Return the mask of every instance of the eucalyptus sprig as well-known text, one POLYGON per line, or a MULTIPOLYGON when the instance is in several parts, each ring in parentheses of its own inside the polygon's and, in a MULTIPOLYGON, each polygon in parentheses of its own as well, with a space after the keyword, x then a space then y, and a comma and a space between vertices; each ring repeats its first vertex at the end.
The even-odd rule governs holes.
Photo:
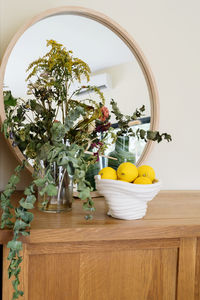
POLYGON ((12 218, 13 220, 13 214, 11 210, 13 209, 13 205, 11 204, 11 200, 10 200, 12 195, 16 189, 16 187, 20 180, 20 174, 23 169, 24 169, 25 165, 25 160, 24 160, 21 165, 17 166, 14 171, 14 173, 9 180, 3 192, 1 193, 0 198, 0 203, 2 211, 1 220, 1 229, 6 228, 4 227, 12 228, 14 224, 12 218))
POLYGON ((145 107, 144 105, 140 108, 135 110, 135 111, 131 116, 125 115, 123 115, 120 111, 116 102, 112 99, 110 103, 112 107, 112 112, 115 116, 117 121, 118 121, 118 125, 119 129, 117 133, 118 136, 122 136, 124 135, 131 136, 135 137, 136 135, 138 139, 142 139, 146 142, 149 140, 160 142, 164 139, 168 141, 169 142, 172 140, 171 135, 167 133, 161 133, 158 131, 145 130, 140 128, 137 129, 136 134, 133 130, 129 125, 129 122, 137 120, 143 116, 145 111, 145 107))
POLYGON ((32 184, 27 188, 25 189, 24 194, 27 197, 21 199, 19 202, 19 206, 15 208, 15 222, 13 226, 13 239, 8 242, 7 246, 10 250, 9 252, 8 259, 10 262, 8 269, 8 274, 9 278, 14 277, 12 284, 14 289, 13 296, 12 300, 18 299, 18 297, 23 295, 23 291, 19 290, 19 285, 20 283, 19 276, 21 269, 20 265, 22 261, 22 257, 19 252, 23 250, 22 243, 20 240, 20 236, 28 236, 30 233, 30 224, 33 219, 33 213, 27 211, 34 208, 34 204, 36 200, 34 188, 34 184, 32 184))
POLYGON ((2 211, 1 222, 1 229, 8 228, 13 228, 13 236, 12 240, 8 242, 7 246, 10 250, 9 251, 8 260, 10 261, 8 269, 8 277, 10 278, 14 276, 14 280, 12 282, 13 288, 14 290, 12 300, 18 299, 18 297, 23 295, 23 291, 19 290, 19 285, 20 283, 19 276, 21 269, 20 265, 22 261, 22 257, 19 252, 22 251, 22 242, 19 240, 21 235, 26 236, 30 234, 29 230, 30 224, 33 218, 33 214, 27 210, 34 208, 34 204, 36 200, 34 188, 34 184, 32 184, 27 188, 25 190, 24 195, 26 195, 26 198, 22 198, 19 202, 19 206, 15 208, 12 204, 10 200, 11 196, 16 189, 16 185, 20 180, 20 173, 24 168, 26 163, 24 160, 21 165, 17 166, 15 170, 15 174, 11 176, 11 177, 3 193, 1 193, 1 207, 2 211))

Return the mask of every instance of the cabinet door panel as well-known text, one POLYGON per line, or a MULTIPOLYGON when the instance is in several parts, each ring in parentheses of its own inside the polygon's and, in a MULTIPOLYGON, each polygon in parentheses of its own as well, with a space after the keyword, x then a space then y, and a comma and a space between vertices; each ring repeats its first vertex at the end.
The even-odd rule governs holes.
POLYGON ((132 250, 122 251, 87 253, 81 254, 80 277, 79 292, 80 290, 80 300, 131 300, 153 300, 157 299, 162 300, 175 300, 176 294, 177 259, 177 249, 153 249, 151 250, 132 250))
POLYGON ((28 274, 28 299, 31 300, 56 300, 54 299, 63 300, 78 300, 78 293, 79 271, 79 254, 44 254, 40 255, 30 255, 28 264, 29 268, 28 274))

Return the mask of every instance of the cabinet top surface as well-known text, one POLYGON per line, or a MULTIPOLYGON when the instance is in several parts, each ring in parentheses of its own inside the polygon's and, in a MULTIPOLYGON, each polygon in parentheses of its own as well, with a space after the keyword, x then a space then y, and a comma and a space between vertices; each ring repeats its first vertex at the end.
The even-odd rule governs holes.
MULTIPOLYGON (((36 208, 34 211, 34 219, 31 226, 31 237, 25 238, 25 242, 32 243, 48 242, 47 243, 55 242, 105 240, 118 240, 141 239, 168 238, 188 237, 195 236, 200 236, 200 191, 161 191, 153 200, 149 202, 146 216, 142 219, 129 221, 115 219, 106 215, 106 208, 104 198, 94 198, 96 211, 93 220, 87 221, 84 219, 85 213, 82 208, 82 202, 76 199, 73 204, 73 208, 71 212, 57 213, 59 214, 39 212, 36 208)), ((0 243, 5 243, 11 236, 10 230, 0 230, 0 243)), ((22 196, 22 192, 17 192, 14 196, 16 202, 22 196)))

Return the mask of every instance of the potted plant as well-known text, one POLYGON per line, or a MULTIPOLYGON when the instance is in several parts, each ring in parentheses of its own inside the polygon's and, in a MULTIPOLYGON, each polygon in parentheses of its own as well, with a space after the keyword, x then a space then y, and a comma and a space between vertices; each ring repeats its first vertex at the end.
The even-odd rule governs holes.
MULTIPOLYGON (((20 253, 22 249, 22 243, 19 237, 30 235, 29 229, 34 214, 28 210, 33 210, 38 190, 38 197, 39 209, 43 210, 58 211, 71 209, 72 195, 72 185, 76 183, 79 196, 83 201, 83 207, 86 211, 86 219, 91 219, 94 206, 90 193, 92 189, 90 183, 86 178, 86 173, 88 169, 104 152, 108 144, 108 140, 115 141, 117 136, 109 121, 110 115, 105 105, 105 100, 103 95, 97 87, 88 85, 81 86, 81 82, 84 77, 89 81, 90 75, 90 68, 83 60, 74 57, 72 51, 68 51, 60 44, 50 39, 47 43, 51 50, 42 57, 31 63, 28 68, 28 99, 15 98, 10 91, 4 91, 5 107, 7 117, 2 126, 5 136, 13 141, 13 147, 18 146, 24 155, 24 160, 15 170, 1 196, 1 207, 3 212, 1 219, 1 228, 9 227, 13 229, 13 239, 8 242, 9 254, 8 258, 10 262, 8 271, 9 277, 14 276, 13 285, 14 290, 13 299, 17 299, 23 292, 18 289, 19 283, 20 264, 22 260, 20 253), (20 180, 20 173, 29 162, 33 165, 33 180, 24 192, 24 196, 19 202, 18 206, 14 208, 10 200, 17 184, 20 180), (90 91, 98 96, 99 101, 89 98, 78 98, 79 93, 84 90, 90 91), (73 82, 78 82, 80 87, 73 90, 73 82)), ((125 121, 117 106, 116 102, 112 100, 112 109, 122 129, 131 133, 127 126, 127 121, 137 119, 140 115, 141 109, 136 111, 131 117, 126 117, 125 121)), ((157 132, 144 132, 140 130, 137 134, 138 138, 145 138, 160 141, 163 137, 168 140, 172 139, 168 134, 161 135, 157 132)))

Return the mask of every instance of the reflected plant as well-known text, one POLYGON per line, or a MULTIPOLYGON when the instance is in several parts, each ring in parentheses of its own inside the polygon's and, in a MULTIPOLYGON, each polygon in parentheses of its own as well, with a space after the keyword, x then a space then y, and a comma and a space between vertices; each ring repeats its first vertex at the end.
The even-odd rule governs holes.
POLYGON ((136 137, 145 141, 146 143, 148 140, 160 142, 164 139, 168 141, 169 142, 172 140, 171 135, 167 134, 169 133, 164 133, 160 134, 159 131, 146 130, 139 128, 137 129, 136 133, 134 132, 132 128, 130 128, 129 124, 131 121, 135 121, 144 116, 145 108, 144 104, 141 108, 140 108, 135 111, 131 116, 125 115, 123 115, 120 111, 116 102, 112 99, 110 103, 112 107, 112 112, 115 116, 118 123, 118 126, 119 130, 117 131, 117 135, 120 136, 129 136, 136 137))
MULTIPOLYGON (((15 98, 10 91, 4 91, 4 98, 6 118, 2 126, 2 130, 7 138, 11 138, 13 147, 18 146, 24 155, 24 161, 15 170, 1 196, 1 206, 2 210, 1 229, 8 227, 13 229, 13 239, 7 244, 10 250, 8 258, 10 262, 8 271, 9 277, 14 276, 13 285, 14 290, 12 300, 16 299, 24 294, 19 288, 19 276, 20 270, 22 243, 19 237, 29 235, 30 224, 34 216, 29 210, 34 208, 36 188, 40 190, 40 195, 56 196, 57 192, 56 184, 51 174, 51 167, 54 163, 58 166, 62 166, 68 173, 72 175, 76 184, 80 199, 83 200, 83 207, 86 211, 86 219, 91 219, 95 207, 90 193, 92 189, 90 183, 86 179, 86 173, 90 165, 97 161, 99 156, 104 154, 104 152, 109 145, 108 140, 115 141, 119 132, 115 133, 110 122, 110 114, 105 105, 105 98, 101 91, 95 86, 86 85, 82 86, 81 82, 84 78, 89 82, 91 72, 89 66, 82 60, 74 57, 72 51, 68 51, 61 44, 49 39, 46 44, 52 49, 42 57, 31 63, 27 69, 28 99, 15 98), (34 167, 33 180, 24 192, 24 197, 19 201, 19 205, 14 208, 10 200, 20 179, 20 174, 26 165, 32 161, 34 167), (77 99, 79 94, 86 90, 98 96, 98 101, 90 97, 82 99, 77 99), (80 88, 72 90, 74 82, 79 82, 80 88), (41 172, 41 160, 45 163, 45 172, 41 172), (39 172, 44 176, 38 177, 39 172)), ((121 134, 133 134, 128 125, 129 120, 135 120, 141 116, 144 111, 144 107, 136 110, 132 116, 123 116, 119 110, 116 102, 111 100, 112 110, 119 124, 121 134)), ((137 137, 143 139, 150 139, 159 142, 163 137, 169 141, 172 138, 168 135, 150 131, 145 132, 137 131, 137 137)), ((45 201, 44 206, 49 205, 45 201)))

